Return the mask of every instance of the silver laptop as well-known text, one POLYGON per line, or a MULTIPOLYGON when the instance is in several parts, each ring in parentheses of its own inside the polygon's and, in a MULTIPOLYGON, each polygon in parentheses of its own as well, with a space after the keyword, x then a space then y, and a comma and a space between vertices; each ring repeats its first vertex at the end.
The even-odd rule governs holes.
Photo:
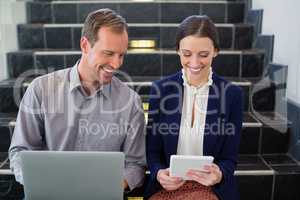
POLYGON ((105 199, 118 200, 123 199, 123 189, 122 185, 123 181, 124 157, 124 154, 120 152, 83 152, 51 151, 23 151, 21 154, 21 162, 24 182, 25 200, 32 200, 100 200, 105 199))

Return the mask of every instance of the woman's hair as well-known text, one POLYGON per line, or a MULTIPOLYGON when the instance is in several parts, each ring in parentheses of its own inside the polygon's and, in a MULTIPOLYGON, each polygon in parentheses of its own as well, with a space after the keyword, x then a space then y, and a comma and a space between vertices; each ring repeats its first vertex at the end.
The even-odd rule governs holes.
POLYGON ((177 30, 176 37, 176 49, 178 52, 179 48, 179 44, 182 39, 190 35, 198 37, 207 37, 211 39, 216 50, 218 51, 220 50, 219 43, 217 28, 209 17, 205 15, 193 15, 184 19, 179 26, 177 30))

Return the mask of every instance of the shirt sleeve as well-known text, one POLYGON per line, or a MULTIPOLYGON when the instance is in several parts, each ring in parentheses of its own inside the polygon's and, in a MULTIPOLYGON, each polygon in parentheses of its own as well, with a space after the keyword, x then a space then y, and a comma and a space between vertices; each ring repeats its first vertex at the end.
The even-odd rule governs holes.
POLYGON ((39 150, 43 149, 44 145, 43 136, 44 131, 43 124, 43 117, 41 109, 41 104, 38 95, 38 86, 34 80, 26 91, 20 104, 19 110, 13 135, 9 151, 10 167, 14 174, 17 181, 23 184, 23 178, 21 169, 20 158, 20 152, 26 150, 39 150))
POLYGON ((146 159, 145 158, 145 122, 144 113, 140 97, 136 97, 135 104, 130 112, 129 125, 127 132, 125 141, 123 147, 123 151, 125 155, 125 167, 124 176, 129 186, 130 190, 131 190, 142 185, 144 180, 145 172, 146 159))

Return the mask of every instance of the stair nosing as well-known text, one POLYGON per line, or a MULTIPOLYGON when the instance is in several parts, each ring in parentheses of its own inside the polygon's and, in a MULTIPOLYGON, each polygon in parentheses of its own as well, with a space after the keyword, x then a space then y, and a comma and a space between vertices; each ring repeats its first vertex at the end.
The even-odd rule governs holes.
MULTIPOLYGON (((274 175, 275 173, 275 171, 270 169, 271 170, 235 170, 234 175, 237 176, 252 175, 252 176, 259 175, 274 175)), ((148 171, 147 169, 146 174, 148 174, 149 176, 150 172, 149 169, 148 171)))
POLYGON ((81 4, 106 3, 114 3, 112 4, 122 3, 126 4, 133 3, 176 3, 180 4, 185 3, 192 3, 211 4, 228 4, 229 2, 224 0, 216 1, 200 1, 202 0, 196 1, 188 1, 183 0, 179 1, 178 0, 176 1, 168 0, 170 1, 158 0, 160 1, 143 0, 137 1, 139 0, 134 1, 130 1, 122 0, 115 1, 105 0, 100 2, 95 0, 81 1, 65 1, 61 0, 63 1, 52 1, 51 4, 81 4))
MULTIPOLYGON (((123 82, 126 84, 130 86, 142 85, 143 86, 151 86, 152 82, 150 81, 133 81, 131 82, 123 82)), ((236 81, 231 81, 232 84, 240 86, 250 86, 253 84, 249 81, 240 81, 242 82, 236 81)))
MULTIPOLYGON (((181 24, 177 23, 127 23, 128 27, 177 27, 181 24)), ((40 25, 45 28, 58 28, 79 27, 79 28, 83 27, 83 23, 68 23, 64 24, 54 23, 48 23, 40 25)), ((238 25, 231 23, 215 23, 216 27, 233 27, 238 26, 238 25)), ((22 24, 25 25, 27 24, 22 24)), ((253 25, 248 25, 251 26, 253 25)))
POLYGON ((235 176, 250 176, 265 175, 275 175, 275 171, 270 169, 271 170, 236 170, 234 173, 235 176))
POLYGON ((258 122, 243 122, 242 125, 242 127, 261 127, 264 125, 262 123, 258 122))
MULTIPOLYGON (((162 50, 150 49, 146 49, 146 51, 142 51, 139 49, 128 49, 130 50, 126 53, 129 54, 176 54, 178 53, 174 50, 162 50)), ((75 50, 70 50, 48 51, 50 50, 42 51, 38 51, 40 50, 32 52, 35 55, 66 55, 81 54, 81 51, 75 50)), ((245 52, 245 53, 248 51, 234 50, 222 50, 218 53, 221 54, 225 55, 229 54, 234 55, 239 55, 245 52)))
POLYGON ((8 169, 0 169, 0 175, 13 175, 15 174, 11 171, 13 170, 8 169))

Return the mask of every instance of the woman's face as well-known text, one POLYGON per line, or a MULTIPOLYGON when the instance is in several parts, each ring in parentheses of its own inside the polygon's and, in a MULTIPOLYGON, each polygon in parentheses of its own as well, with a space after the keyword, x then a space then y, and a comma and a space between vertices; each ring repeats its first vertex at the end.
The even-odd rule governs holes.
POLYGON ((186 37, 184 37, 181 41, 180 40, 178 53, 180 57, 181 64, 185 70, 189 80, 197 80, 205 78, 207 78, 209 73, 213 58, 217 55, 217 52, 213 44, 213 42, 210 38, 206 37, 199 37, 191 35, 186 37))

